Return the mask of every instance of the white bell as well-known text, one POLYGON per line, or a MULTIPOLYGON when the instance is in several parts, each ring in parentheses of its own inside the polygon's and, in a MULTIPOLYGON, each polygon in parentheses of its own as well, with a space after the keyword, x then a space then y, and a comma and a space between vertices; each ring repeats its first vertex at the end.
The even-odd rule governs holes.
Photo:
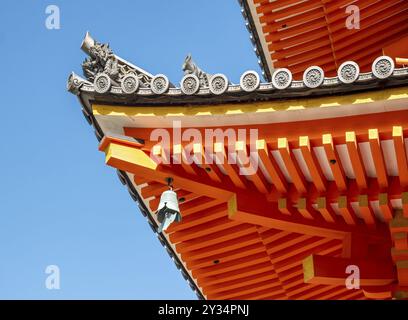
POLYGON ((163 192, 161 196, 160 201, 157 212, 157 216, 158 220, 161 224, 158 230, 159 233, 167 229, 170 224, 175 221, 177 222, 181 221, 181 215, 179 211, 178 200, 176 192, 172 190, 168 190, 163 192))

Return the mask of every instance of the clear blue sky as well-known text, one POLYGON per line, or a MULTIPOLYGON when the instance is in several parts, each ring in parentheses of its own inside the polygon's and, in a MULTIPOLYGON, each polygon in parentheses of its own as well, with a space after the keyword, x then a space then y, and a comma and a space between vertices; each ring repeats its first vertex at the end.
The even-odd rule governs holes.
POLYGON ((178 83, 182 76, 181 65, 186 54, 191 52, 197 63, 209 73, 225 73, 233 83, 238 83, 240 75, 249 68, 259 72, 256 58, 236 0, 160 0, 73 1, 7 0, 1 2, 0 17, 0 55, 1 61, 0 84, 1 139, 0 162, 0 299, 197 299, 149 227, 135 204, 119 181, 113 168, 105 166, 103 154, 97 150, 98 143, 91 129, 82 116, 78 99, 66 91, 66 80, 71 71, 81 74, 81 63, 85 56, 79 47, 87 29, 99 42, 109 42, 115 53, 154 74, 165 73, 173 83, 178 83), (61 272, 61 290, 49 290, 45 288, 45 267, 52 264, 58 265, 61 272), (45 26, 45 8, 51 4, 58 5, 61 13, 61 30, 48 30, 45 26))

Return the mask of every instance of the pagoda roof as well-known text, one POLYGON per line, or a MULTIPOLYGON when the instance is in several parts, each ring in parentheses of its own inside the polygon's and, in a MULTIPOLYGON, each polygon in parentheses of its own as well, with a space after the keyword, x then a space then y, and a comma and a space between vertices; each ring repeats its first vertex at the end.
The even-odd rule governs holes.
MULTIPOLYGON (((360 73, 358 64, 350 61, 341 66, 337 76, 327 78, 320 67, 306 67, 303 81, 293 80, 289 69, 274 70, 271 81, 263 83, 254 71, 244 73, 239 84, 230 84, 225 75, 207 75, 187 57, 183 68, 185 72, 178 88, 163 74, 153 75, 115 55, 107 45, 99 44, 87 34, 82 48, 90 56, 83 64, 85 78, 72 73, 68 80, 68 90, 78 96, 86 120, 93 126, 102 151, 106 153, 106 163, 116 168, 121 182, 125 185, 152 229, 198 297, 214 299, 254 299, 363 298, 387 295, 388 286, 398 280, 388 256, 375 274, 370 266, 363 265, 369 276, 364 283, 384 292, 377 293, 367 289, 349 291, 340 284, 339 269, 332 268, 337 280, 333 282, 329 276, 321 273, 321 266, 341 266, 354 260, 342 259, 345 251, 352 250, 350 235, 362 237, 372 245, 390 249, 389 231, 385 223, 393 220, 392 211, 408 204, 408 169, 405 148, 408 124, 408 68, 395 68, 393 57, 381 56, 373 60, 371 72, 360 73), (250 177, 236 176, 239 164, 220 166, 213 164, 205 167, 198 164, 159 166, 151 162, 149 155, 152 151, 151 133, 154 128, 171 128, 171 120, 183 120, 184 129, 189 126, 200 129, 217 126, 238 128, 256 126, 260 135, 257 145, 261 153, 262 170, 250 177), (175 189, 184 202, 180 204, 183 215, 182 223, 170 226, 167 232, 157 233, 158 220, 155 214, 160 195, 167 187, 164 179, 170 175, 175 177, 175 189)), ((201 145, 197 156, 205 154, 207 146, 201 145)))
POLYGON ((295 79, 300 79, 304 71, 308 66, 316 64, 323 68, 329 76, 335 76, 340 65, 347 60, 353 60, 358 63, 363 72, 368 72, 371 68, 372 61, 378 56, 387 53, 389 46, 394 47, 392 51, 398 53, 407 52, 407 39, 401 44, 400 39, 406 36, 408 29, 408 2, 400 0, 374 1, 370 0, 330 0, 326 1, 314 0, 285 0, 281 1, 259 0, 239 0, 254 49, 266 79, 271 80, 274 70, 278 68, 289 68, 292 72, 295 79), (359 24, 355 26, 346 25, 347 20, 359 24))

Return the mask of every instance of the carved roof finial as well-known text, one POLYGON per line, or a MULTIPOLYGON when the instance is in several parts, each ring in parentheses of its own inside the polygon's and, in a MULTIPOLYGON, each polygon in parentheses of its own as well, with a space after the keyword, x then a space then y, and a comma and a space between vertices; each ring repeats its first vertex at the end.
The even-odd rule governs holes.
POLYGON ((132 74, 138 78, 142 87, 150 87, 150 83, 151 77, 133 66, 131 66, 122 59, 116 56, 110 48, 108 44, 101 44, 92 38, 89 32, 87 32, 81 45, 81 48, 89 57, 85 59, 82 65, 83 72, 88 81, 94 81, 96 77, 102 73, 109 77, 113 85, 119 86, 125 76, 132 74))
POLYGON ((197 76, 200 82, 200 87, 207 87, 209 86, 209 82, 211 75, 205 72, 199 68, 192 58, 192 55, 189 53, 186 57, 182 66, 182 69, 184 73, 184 75, 192 74, 197 76))

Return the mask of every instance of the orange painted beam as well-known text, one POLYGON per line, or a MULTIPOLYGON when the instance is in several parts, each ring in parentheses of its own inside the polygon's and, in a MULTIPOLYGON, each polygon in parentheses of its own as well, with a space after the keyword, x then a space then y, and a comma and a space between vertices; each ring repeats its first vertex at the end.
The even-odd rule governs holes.
POLYGON ((267 246, 275 241, 287 236, 291 234, 291 232, 283 231, 280 230, 263 227, 257 227, 257 229, 260 239, 265 246, 267 246), (265 231, 261 231, 262 228, 266 229, 265 231))
MULTIPOLYGON (((375 128, 378 130, 381 140, 392 139, 392 129, 397 119, 405 134, 408 133, 408 114, 405 109, 400 111, 390 111, 370 114, 341 117, 341 121, 337 118, 332 118, 290 122, 283 122, 278 125, 274 124, 261 124, 257 125, 259 140, 264 139, 268 145, 276 145, 278 137, 282 137, 282 132, 286 132, 285 136, 291 146, 298 147, 299 137, 307 134, 313 146, 325 146, 322 137, 330 133, 330 140, 326 143, 341 144, 345 143, 345 133, 352 128, 356 135, 359 142, 369 142, 368 129, 375 128)), ((155 128, 134 128, 124 127, 125 135, 145 140, 145 148, 150 151, 152 144, 149 142, 151 133, 155 128)), ((233 129, 236 133, 238 129, 248 129, 247 125, 227 126, 216 126, 214 123, 214 127, 206 127, 206 129, 211 129, 218 128, 224 130, 233 129)), ((204 136, 205 136, 205 128, 195 128, 204 136)), ((167 128, 171 136, 173 133, 173 128, 167 128)), ((186 141, 185 144, 191 143, 186 141)), ((187 129, 186 127, 182 132, 187 129)))
POLYGON ((226 273, 232 271, 255 265, 260 263, 269 262, 269 258, 265 252, 260 252, 262 253, 257 253, 250 256, 239 258, 235 260, 226 262, 221 262, 210 267, 206 267, 198 269, 192 270, 191 272, 194 278, 203 277, 207 277, 214 276, 226 273))
MULTIPOLYGON (((325 193, 319 194, 313 185, 310 185, 306 195, 300 195, 290 184, 290 189, 284 198, 280 198, 279 195, 272 193, 266 198, 271 202, 276 202, 280 199, 286 199, 287 208, 291 208, 291 203, 296 203, 300 197, 306 197, 310 203, 316 203, 318 198, 321 196, 326 198, 329 203, 337 203, 340 196, 346 196, 347 202, 358 202, 358 197, 363 194, 367 194, 371 202, 372 201, 378 200, 380 193, 387 193, 390 199, 401 199, 403 194, 398 177, 389 177, 389 186, 384 192, 379 186, 376 178, 368 178, 368 189, 363 193, 361 191, 357 185, 356 180, 354 179, 348 181, 348 187, 345 191, 341 192, 338 189, 335 181, 329 181, 327 184, 327 189, 325 193)), ((285 205, 283 201, 281 205, 285 205)))
POLYGON ((346 273, 347 266, 354 265, 360 269, 360 285, 365 286, 378 286, 391 284, 393 282, 397 279, 392 261, 376 260, 356 260, 316 255, 311 255, 303 261, 303 265, 305 281, 307 283, 331 285, 339 285, 344 286, 347 278, 350 274, 346 273))
POLYGON ((279 292, 272 292, 271 294, 271 290, 269 288, 257 292, 252 294, 243 295, 239 296, 239 300, 282 300, 287 298, 284 291, 282 290, 279 292))
POLYGON ((277 270, 278 275, 282 285, 285 289, 287 288, 295 282, 299 280, 301 284, 302 282, 303 284, 303 270, 301 266, 302 265, 297 264, 295 267, 291 268, 288 270, 283 271, 277 270))
POLYGON ((269 216, 263 216, 259 214, 243 211, 237 211, 230 218, 237 221, 258 225, 265 226, 276 229, 284 230, 294 232, 298 232, 310 235, 318 235, 336 238, 339 239, 343 239, 346 231, 340 231, 341 227, 336 226, 335 228, 325 227, 320 223, 310 220, 299 217, 300 218, 288 217, 282 214, 278 215, 274 213, 269 216))
POLYGON ((333 288, 332 289, 325 292, 321 292, 317 294, 312 296, 310 299, 317 300, 330 300, 335 296, 344 294, 343 295, 350 293, 350 290, 346 288, 335 286, 337 287, 333 288))
POLYGON ((197 279, 197 282, 200 287, 203 287, 211 285, 218 284, 231 281, 250 276, 254 276, 266 272, 273 272, 273 268, 272 264, 268 261, 236 270, 226 272, 220 277, 209 276, 207 277, 201 277, 197 279))
POLYGON ((146 183, 150 182, 148 181, 150 180, 143 177, 141 177, 134 175, 134 176, 133 180, 136 185, 140 185, 146 183))
POLYGON ((357 183, 360 189, 365 190, 367 186, 366 176, 362 161, 358 147, 358 142, 356 137, 355 132, 346 132, 346 142, 348 153, 350 158, 357 183))
POLYGON ((401 184, 404 188, 408 186, 408 169, 406 151, 405 147, 403 130, 401 126, 394 126, 393 129, 392 133, 395 151, 398 167, 399 177, 401 184))
POLYGON ((290 175, 297 190, 301 193, 306 193, 307 187, 306 189, 306 184, 305 180, 300 171, 295 165, 296 161, 293 157, 292 153, 290 150, 287 138, 278 138, 278 150, 287 169, 290 175))
MULTIPOLYGON (((181 251, 182 256, 188 261, 192 261, 208 259, 213 256, 229 253, 242 247, 261 244, 259 237, 256 232, 250 230, 250 234, 241 232, 235 237, 230 238, 226 239, 222 239, 217 243, 208 245, 198 249, 194 249, 190 250, 190 247, 183 247, 181 251)), ((175 247, 179 248, 181 244, 175 247)), ((231 229, 227 230, 230 231, 231 229)))
POLYGON ((347 224, 352 225, 356 225, 357 222, 356 217, 354 211, 351 206, 349 201, 348 201, 346 196, 340 196, 337 201, 339 210, 341 214, 341 215, 347 224))
POLYGON ((273 272, 267 272, 255 276, 251 276, 219 284, 207 286, 203 289, 204 295, 210 294, 214 294, 240 288, 241 287, 253 284, 261 283, 265 282, 269 280, 275 280, 279 277, 273 272))
POLYGON ((228 208, 226 203, 222 203, 213 207, 199 211, 199 216, 191 215, 185 216, 187 217, 182 217, 182 219, 179 223, 171 224, 166 231, 170 234, 170 233, 187 229, 198 226, 205 223, 210 222, 228 215, 228 208))
POLYGON ((284 198, 279 198, 278 201, 278 208, 280 212, 287 215, 291 215, 293 210, 293 204, 290 203, 288 199, 284 198))
POLYGON ((227 216, 214 220, 210 221, 205 224, 194 226, 187 230, 177 231, 170 234, 169 237, 170 241, 175 244, 176 243, 194 239, 197 237, 205 236, 210 234, 224 230, 234 226, 238 226, 240 224, 235 221, 231 221, 227 216))
POLYGON ((164 166, 159 166, 152 161, 143 151, 127 146, 122 146, 112 142, 108 146, 105 150, 107 156, 106 163, 109 165, 121 170, 133 173, 138 176, 159 182, 165 182, 168 177, 173 177, 173 184, 174 188, 182 188, 196 193, 215 198, 227 200, 231 197, 233 193, 224 189, 216 187, 214 181, 206 180, 204 176, 199 182, 186 175, 182 176, 178 174, 174 169, 170 170, 164 166), (139 160, 135 158, 139 156, 139 160))
POLYGON ((265 246, 267 251, 270 256, 270 257, 277 252, 282 251, 289 250, 290 252, 289 248, 297 244, 305 242, 311 238, 311 236, 307 235, 301 235, 293 233, 290 234, 265 246))
POLYGON ((191 252, 192 255, 194 251, 210 247, 230 240, 236 243, 238 238, 253 234, 256 234, 256 226, 248 224, 242 224, 223 231, 214 233, 208 236, 203 237, 199 237, 182 243, 176 244, 176 249, 178 253, 191 252))
POLYGON ((315 155, 310 144, 310 140, 308 136, 300 136, 299 139, 299 145, 301 152, 310 172, 314 184, 319 192, 323 192, 326 190, 325 179, 322 172, 315 155))
POLYGON ((332 135, 330 134, 324 134, 322 137, 322 143, 328 160, 337 186, 340 191, 346 190, 347 186, 345 175, 341 166, 339 157, 334 145, 332 135))
POLYGON ((212 300, 215 299, 223 299, 221 300, 230 299, 241 299, 243 296, 251 294, 259 294, 259 292, 264 292, 266 289, 269 293, 269 295, 283 294, 284 292, 278 282, 274 281, 264 281, 266 282, 240 287, 239 289, 226 291, 218 294, 212 294, 207 297, 212 300))
POLYGON ((163 183, 154 182, 150 182, 148 186, 142 188, 141 190, 141 194, 143 198, 148 198, 154 196, 159 196, 165 191, 169 189, 169 187, 163 183))
POLYGON ((312 219, 312 220, 316 218, 316 214, 315 211, 316 211, 312 206, 310 202, 309 204, 306 198, 300 198, 297 204, 297 209, 300 214, 306 219, 312 219))
POLYGON ((379 137, 379 133, 377 129, 369 129, 369 140, 371 152, 376 171, 378 181, 380 188, 386 188, 388 185, 388 179, 382 151, 379 137))
POLYGON ((396 58, 396 61, 397 65, 406 66, 408 65, 408 58, 396 58))
POLYGON ((207 197, 199 197, 185 203, 181 203, 179 206, 180 212, 182 213, 182 217, 186 217, 201 211, 209 209, 217 205, 224 203, 225 201, 218 199, 214 199, 207 197))
POLYGON ((388 197, 388 194, 384 193, 381 193, 379 196, 379 205, 383 216, 385 221, 387 222, 391 220, 393 217, 393 209, 388 197))
POLYGON ((254 159, 250 156, 248 156, 247 146, 244 141, 237 141, 235 145, 235 150, 237 159, 240 167, 244 167, 248 169, 247 177, 252 181, 256 188, 260 193, 267 194, 269 191, 268 183, 265 178, 264 178, 258 165, 254 163, 254 159))
POLYGON ((374 286, 370 287, 366 287, 362 288, 365 297, 369 299, 383 300, 392 298, 392 293, 391 286, 381 286, 375 287, 377 286, 374 286))
POLYGON ((173 147, 173 161, 177 163, 181 164, 182 167, 188 174, 193 175, 198 175, 197 171, 194 169, 193 162, 188 160, 186 153, 182 145, 178 144, 173 147))
POLYGON ((219 183, 221 182, 224 175, 222 173, 215 164, 212 164, 212 159, 210 159, 208 155, 206 155, 204 148, 202 144, 194 144, 193 146, 193 150, 196 161, 196 165, 197 164, 207 173, 211 180, 212 180, 219 183))
MULTIPOLYGON (((212 200, 198 198, 180 205, 182 213, 185 216, 216 205, 229 200, 234 194, 230 190, 234 190, 235 186, 230 186, 226 183, 218 184, 210 179, 204 177, 199 182, 185 174, 179 175, 175 169, 170 170, 156 166, 155 169, 134 162, 133 154, 142 157, 139 161, 151 161, 145 154, 143 157, 143 151, 121 146, 111 149, 109 144, 107 152, 107 163, 117 168, 159 181, 165 181, 166 177, 170 176, 174 178, 174 187, 184 189, 216 199, 212 200)), ((286 230, 296 232, 302 231, 306 234, 319 234, 341 239, 345 233, 355 229, 346 226, 329 224, 322 221, 317 221, 284 215, 278 212, 276 203, 269 203, 260 194, 247 191, 235 194, 238 201, 235 214, 234 212, 230 218, 234 220, 262 225, 282 230, 286 230)), ((367 231, 357 227, 356 230, 367 231)))
POLYGON ((274 262, 274 266, 279 275, 282 273, 288 272, 290 269, 298 267, 302 270, 302 283, 303 281, 303 276, 302 261, 308 256, 312 254, 329 255, 333 255, 338 252, 341 252, 342 248, 342 243, 337 240, 324 239, 311 243, 303 250, 294 254, 290 257, 274 262))
POLYGON ((347 232, 353 231, 362 232, 365 234, 370 234, 375 237, 381 238, 385 235, 386 231, 385 227, 381 226, 382 231, 376 230, 377 231, 371 230, 365 226, 359 225, 352 226, 345 224, 338 224, 328 223, 321 219, 308 219, 298 216, 290 216, 280 213, 277 207, 277 205, 272 203, 268 205, 247 197, 244 194, 236 198, 236 211, 230 213, 229 217, 234 220, 258 225, 276 229, 312 235, 318 235, 324 237, 329 237, 343 240, 347 232))
POLYGON ((246 189, 246 185, 244 181, 245 178, 239 175, 239 170, 235 170, 236 166, 235 167, 229 163, 229 159, 227 154, 225 150, 225 147, 223 143, 215 143, 214 146, 214 150, 215 156, 217 160, 216 161, 222 165, 226 172, 228 176, 234 184, 236 186, 239 188, 246 189))
POLYGON ((337 218, 333 210, 330 205, 330 203, 327 203, 327 201, 325 197, 319 197, 317 201, 317 209, 320 213, 324 219, 324 220, 328 222, 333 223, 337 220, 337 218))
MULTIPOLYGON (((302 259, 299 259, 298 255, 303 255, 306 250, 313 248, 313 253, 318 253, 323 249, 321 248, 326 248, 326 244, 330 242, 330 239, 326 238, 314 237, 310 237, 301 242, 295 243, 287 250, 276 251, 276 252, 270 254, 270 258, 274 265, 276 270, 281 270, 279 267, 283 266, 278 264, 291 258, 297 255, 298 262, 300 263, 302 259)), ((336 245, 340 244, 338 241, 336 245)))
POLYGON ((306 291, 294 296, 291 296, 292 299, 298 299, 307 300, 307 299, 316 300, 320 298, 318 297, 328 292, 333 292, 333 290, 338 291, 338 287, 333 285, 326 285, 322 286, 316 285, 318 286, 311 287, 306 291))
POLYGON ((374 227, 375 225, 375 217, 367 196, 368 195, 360 195, 359 198, 359 208, 363 219, 368 226, 374 227))
POLYGON ((282 194, 286 193, 287 189, 287 182, 285 178, 279 168, 272 156, 265 140, 257 140, 256 144, 256 148, 258 152, 259 157, 266 170, 270 176, 278 192, 282 194))
POLYGON ((365 297, 361 290, 351 290, 351 292, 349 292, 350 290, 348 292, 339 294, 335 296, 332 297, 331 300, 352 300, 350 299, 357 300, 365 300, 365 297))
POLYGON ((407 219, 408 217, 408 192, 402 192, 401 196, 403 209, 403 214, 407 219))
POLYGON ((187 268, 190 270, 200 269, 202 268, 211 267, 218 264, 236 260, 242 258, 256 254, 264 252, 265 254, 265 249, 261 242, 247 246, 242 246, 240 248, 220 254, 213 255, 203 259, 196 260, 192 260, 187 257, 181 256, 186 263, 187 268))

